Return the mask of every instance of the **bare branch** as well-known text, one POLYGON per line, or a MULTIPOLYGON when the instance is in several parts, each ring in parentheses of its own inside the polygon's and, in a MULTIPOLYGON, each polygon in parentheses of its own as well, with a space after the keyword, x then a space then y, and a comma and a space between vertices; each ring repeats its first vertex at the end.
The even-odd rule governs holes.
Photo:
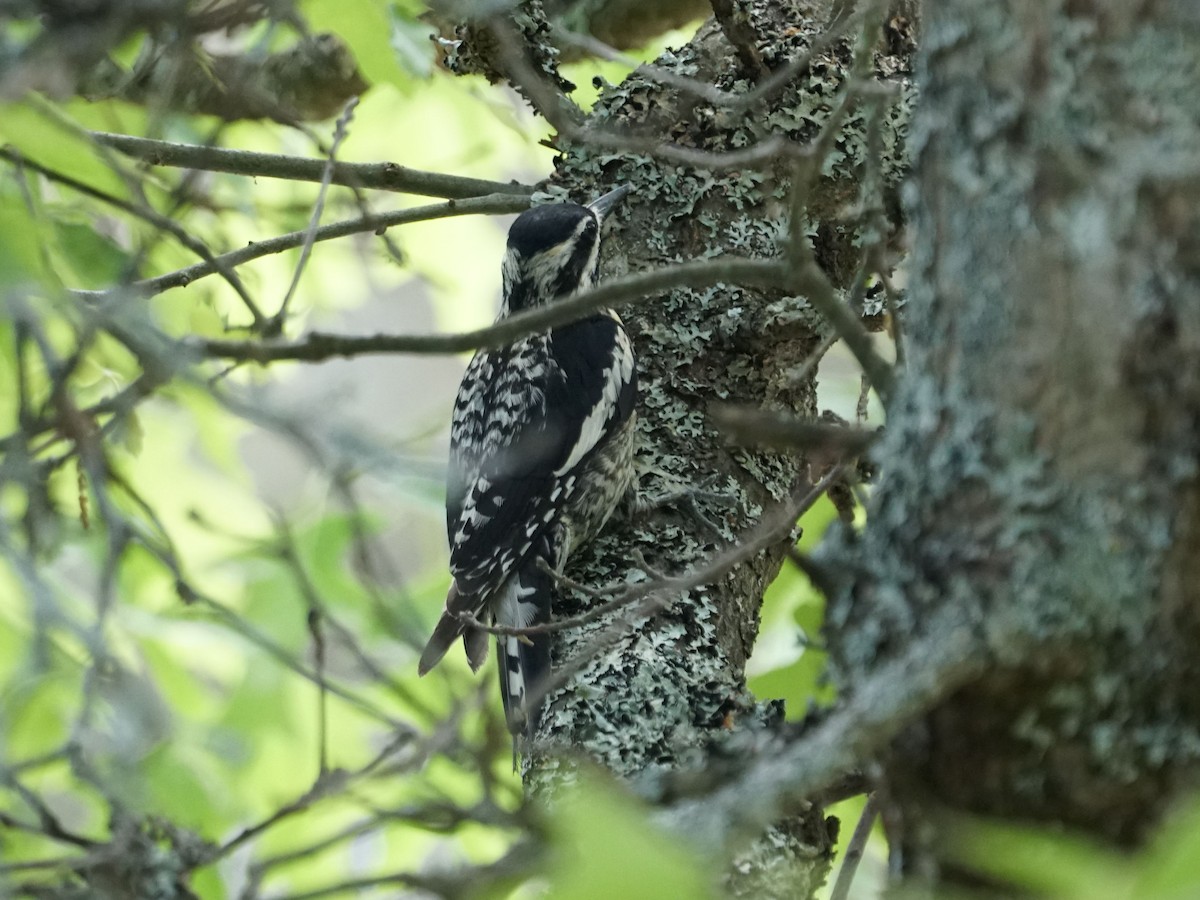
POLYGON ((744 70, 757 78, 770 74, 756 46, 756 35, 751 27, 743 10, 739 10, 731 0, 709 0, 715 18, 725 36, 733 46, 744 70))
POLYGON ((788 252, 796 267, 795 278, 805 295, 840 335, 885 404, 890 396, 894 380, 894 368, 875 351, 869 333, 854 312, 845 302, 817 261, 805 228, 807 203, 813 183, 819 174, 821 165, 831 151, 842 130, 842 124, 862 96, 871 96, 881 86, 871 77, 873 30, 870 24, 865 24, 855 49, 853 69, 839 102, 822 126, 807 155, 796 158, 793 164, 793 181, 791 190, 788 252))
POLYGON ((571 31, 556 25, 552 30, 555 42, 564 46, 577 48, 597 57, 624 65, 650 80, 696 95, 717 106, 732 106, 741 102, 743 96, 725 91, 708 82, 677 73, 667 68, 651 63, 645 63, 599 40, 590 34, 571 31))
POLYGON ((830 323, 838 335, 842 338, 885 405, 891 395, 895 379, 894 369, 874 348, 871 336, 854 312, 843 300, 839 293, 817 262, 808 238, 802 237, 790 244, 790 250, 797 264, 793 275, 793 285, 830 323))
POLYGON ((814 58, 823 53, 844 36, 862 17, 868 4, 859 4, 857 9, 850 15, 837 18, 819 34, 814 37, 810 46, 806 52, 797 56, 759 83, 754 89, 743 95, 738 96, 729 106, 734 109, 747 109, 760 102, 771 99, 795 79, 807 72, 814 58))
POLYGON ((717 426, 739 444, 784 449, 813 449, 853 456, 862 454, 880 435, 877 431, 804 420, 790 414, 730 404, 713 404, 708 411, 717 426))
MULTIPOLYGON (((322 182, 327 161, 280 155, 176 143, 103 132, 91 132, 97 142, 154 166, 178 167, 257 177, 267 177, 301 181, 322 182)), ((456 199, 462 199, 492 194, 531 195, 533 187, 514 182, 504 183, 416 170, 389 162, 364 164, 342 163, 334 164, 331 179, 332 184, 456 199)))
POLYGON ((568 102, 551 79, 536 69, 519 49, 520 34, 507 22, 497 15, 488 22, 499 39, 497 50, 505 68, 505 77, 531 101, 546 120, 566 139, 588 144, 592 147, 630 153, 642 153, 671 162, 717 171, 743 168, 785 156, 808 156, 809 149, 779 136, 772 136, 745 148, 724 152, 703 151, 654 139, 643 138, 582 125, 572 104, 568 102))
POLYGON ((724 283, 778 287, 785 282, 789 271, 778 261, 724 257, 716 259, 681 263, 604 282, 592 289, 565 300, 508 317, 486 328, 455 334, 348 336, 314 332, 294 341, 275 341, 202 339, 189 342, 203 354, 212 357, 264 363, 281 360, 323 361, 335 357, 348 357, 373 353, 447 354, 503 346, 518 338, 575 320, 601 307, 625 305, 674 288, 689 287, 698 288, 724 283))
POLYGON ((905 724, 984 672, 992 664, 989 649, 996 650, 995 641, 1018 642, 1018 637, 993 634, 991 645, 964 621, 934 621, 892 661, 881 664, 874 674, 828 716, 787 747, 755 759, 741 775, 724 781, 715 792, 674 805, 656 817, 662 824, 713 850, 731 846, 732 838, 757 834, 791 807, 831 785, 883 747, 905 724))

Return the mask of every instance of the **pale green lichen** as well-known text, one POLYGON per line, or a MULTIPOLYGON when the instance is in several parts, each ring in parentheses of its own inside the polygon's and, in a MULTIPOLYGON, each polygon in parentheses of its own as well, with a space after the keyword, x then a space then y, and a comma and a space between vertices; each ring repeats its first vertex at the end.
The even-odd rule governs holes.
POLYGON ((1096 23, 1068 18, 1043 42, 1046 90, 1031 105, 1019 52, 1006 60, 975 45, 981 39, 1022 47, 1017 18, 980 1, 967 28, 962 18, 925 36, 941 64, 932 84, 939 110, 920 119, 913 133, 929 179, 949 194, 909 193, 921 230, 955 238, 915 245, 910 315, 921 326, 908 345, 910 367, 889 411, 889 430, 877 452, 887 471, 860 536, 844 530, 823 552, 822 563, 860 575, 828 610, 839 683, 851 691, 916 634, 964 622, 977 631, 1007 691, 990 726, 1017 748, 995 768, 1011 765, 1001 805, 1033 814, 1052 807, 1058 817, 1127 838, 1154 810, 1163 780, 1200 765, 1200 724, 1188 715, 1198 673, 1193 651, 1174 646, 1159 606, 1183 508, 1197 472, 1195 423, 1200 394, 1186 376, 1200 324, 1194 300, 1200 277, 1172 253, 1171 219, 1150 208, 1164 152, 1200 144, 1200 129, 1189 101, 1200 93, 1200 34, 1135 26, 1118 39, 1095 34, 1096 23), (1137 782, 1142 793, 1133 805, 1104 807, 1106 791, 1137 782), (1153 127, 1129 120, 1134 108, 1146 112, 1153 127), (1064 804, 1063 792, 1092 800, 1064 804), (1047 767, 1037 778, 1021 766, 1047 767))

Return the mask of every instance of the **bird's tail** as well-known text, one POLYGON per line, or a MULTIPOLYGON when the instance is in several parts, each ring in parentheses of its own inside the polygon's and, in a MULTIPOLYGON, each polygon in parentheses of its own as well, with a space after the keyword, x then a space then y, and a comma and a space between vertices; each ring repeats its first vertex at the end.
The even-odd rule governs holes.
MULTIPOLYGON (((532 736, 539 723, 546 680, 551 666, 550 649, 551 641, 548 633, 516 636, 502 635, 497 638, 501 695, 508 725, 515 737, 521 735, 532 736)), ((536 556, 526 561, 515 575, 510 579, 496 608, 497 624, 522 628, 549 622, 554 584, 552 576, 540 567, 536 556)))
POLYGON ((480 605, 477 599, 460 593, 456 582, 452 582, 446 600, 445 608, 419 660, 418 673, 422 676, 437 665, 458 637, 462 636, 468 661, 473 671, 477 671, 486 659, 488 647, 487 633, 464 623, 459 616, 464 613, 479 615, 480 605))

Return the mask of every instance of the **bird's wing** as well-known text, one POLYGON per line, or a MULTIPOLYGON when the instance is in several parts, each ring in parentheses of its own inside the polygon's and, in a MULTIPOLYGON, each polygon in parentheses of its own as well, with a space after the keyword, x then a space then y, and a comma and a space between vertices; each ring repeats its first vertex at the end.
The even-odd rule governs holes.
POLYGON ((543 341, 546 353, 525 352, 519 344, 505 355, 489 353, 492 372, 486 383, 496 389, 481 392, 464 380, 452 430, 451 473, 447 512, 452 571, 461 593, 485 598, 504 584, 509 573, 527 556, 541 533, 552 526, 576 487, 579 466, 631 416, 636 396, 636 375, 632 347, 619 321, 613 316, 598 314, 535 339, 543 341))

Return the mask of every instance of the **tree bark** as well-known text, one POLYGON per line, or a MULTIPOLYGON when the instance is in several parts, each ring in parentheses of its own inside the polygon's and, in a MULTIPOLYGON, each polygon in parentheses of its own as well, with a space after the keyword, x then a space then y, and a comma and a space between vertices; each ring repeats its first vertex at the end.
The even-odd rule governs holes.
MULTIPOLYGON (((805 298, 792 292, 722 285, 650 297, 621 313, 635 337, 640 381, 638 462, 642 497, 651 499, 691 488, 729 496, 699 501, 717 534, 678 502, 610 526, 602 538, 570 562, 567 575, 592 586, 647 580, 634 552, 668 574, 684 572, 737 544, 808 483, 807 467, 798 455, 749 451, 729 445, 708 421, 707 408, 715 400, 815 415, 815 380, 792 377, 831 329, 805 298)), ((767 548, 734 566, 723 578, 673 596, 653 615, 637 615, 633 605, 556 637, 554 657, 557 671, 581 669, 562 690, 550 696, 542 723, 543 755, 536 744, 525 765, 526 788, 535 796, 548 796, 574 765, 561 756, 565 746, 602 765, 654 802, 704 787, 742 756, 758 751, 781 730, 780 704, 760 703, 746 691, 744 669, 757 634, 761 599, 795 537, 788 522, 767 548)), ((635 186, 606 242, 606 275, 724 254, 777 258, 785 246, 793 161, 780 154, 755 167, 672 166, 651 154, 612 152, 582 139, 570 144, 555 179, 582 200, 623 181, 635 186)), ((588 127, 642 141, 716 153, 736 151, 779 136, 799 146, 811 143, 834 112, 852 64, 854 33, 822 50, 776 95, 744 111, 718 107, 685 88, 661 85, 641 72, 607 92, 590 116, 588 127)), ((864 197, 868 109, 851 103, 832 157, 809 195, 806 228, 823 271, 840 291, 848 287, 862 261, 863 215, 845 212, 864 197)), ((835 831, 819 808, 799 803, 742 862, 729 890, 757 896, 807 897, 823 878, 835 831)), ((808 51, 827 24, 830 3, 793 1, 742 4, 754 36, 754 51, 773 71, 808 51)), ((717 23, 709 22, 689 45, 656 62, 675 73, 737 93, 749 90, 757 77, 717 23)), ((884 179, 893 197, 900 178, 908 103, 908 58, 878 52, 875 77, 895 89, 895 104, 882 116, 884 179)), ((578 615, 598 601, 562 596, 555 616, 578 615)))
POLYGON ((905 730, 884 754, 881 784, 892 838, 909 872, 936 878, 955 814, 972 813, 1059 822, 1126 846, 1141 841, 1181 784, 1195 781, 1200 750, 1200 344, 1200 23, 1185 3, 1072 0, 1046 1, 945 0, 927 7, 922 25, 921 105, 913 128, 912 287, 906 318, 907 369, 888 413, 888 435, 879 456, 885 473, 860 537, 846 533, 826 549, 824 562, 856 571, 830 605, 828 638, 840 690, 845 697, 916 642, 969 631, 987 662, 987 671, 905 730))

